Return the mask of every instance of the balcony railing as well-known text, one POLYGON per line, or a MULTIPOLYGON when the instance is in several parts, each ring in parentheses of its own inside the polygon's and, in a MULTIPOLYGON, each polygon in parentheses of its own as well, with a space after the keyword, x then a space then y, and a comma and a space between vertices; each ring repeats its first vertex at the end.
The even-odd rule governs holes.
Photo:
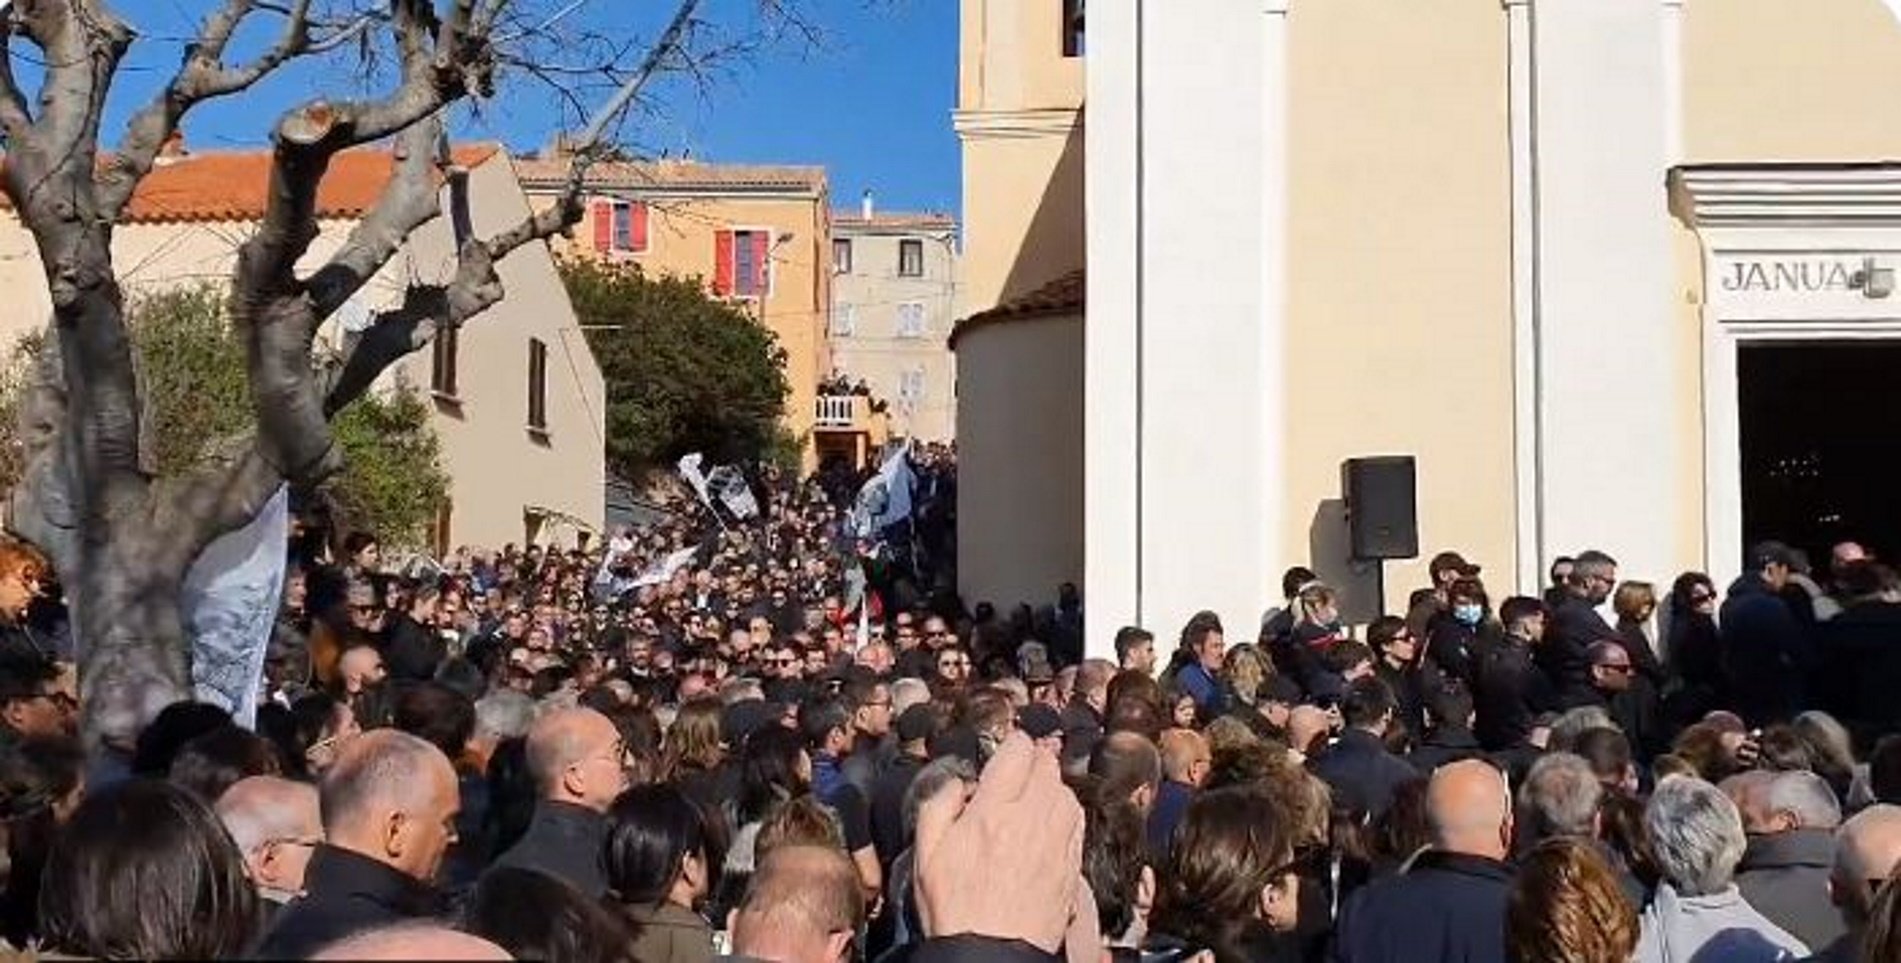
POLYGON ((866 397, 850 395, 821 395, 816 400, 815 426, 822 429, 850 429, 861 426, 861 418, 868 414, 869 406, 866 397))

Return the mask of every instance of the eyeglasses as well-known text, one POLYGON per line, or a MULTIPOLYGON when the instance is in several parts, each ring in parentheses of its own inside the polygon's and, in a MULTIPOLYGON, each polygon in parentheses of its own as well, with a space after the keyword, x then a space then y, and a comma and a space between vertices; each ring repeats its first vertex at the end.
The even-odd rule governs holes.
POLYGON ((50 701, 54 706, 62 711, 71 712, 78 708, 78 701, 69 694, 62 692, 43 692, 24 697, 28 701, 43 699, 50 701))

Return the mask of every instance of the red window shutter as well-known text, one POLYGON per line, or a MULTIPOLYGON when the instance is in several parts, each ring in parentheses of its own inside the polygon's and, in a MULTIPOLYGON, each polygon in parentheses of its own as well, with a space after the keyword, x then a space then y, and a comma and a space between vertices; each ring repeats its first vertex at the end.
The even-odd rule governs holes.
POLYGON ((595 201, 590 205, 593 225, 593 238, 595 249, 600 252, 609 252, 612 247, 613 211, 611 201, 595 201))
POLYGON ((643 252, 648 249, 649 211, 647 204, 640 202, 634 202, 631 207, 632 231, 632 251, 643 252))
POLYGON ((771 231, 754 231, 750 236, 753 246, 753 276, 752 291, 763 299, 768 293, 768 280, 770 276, 769 253, 769 239, 771 231))
POLYGON ((714 292, 717 296, 731 296, 734 291, 735 259, 734 254, 734 232, 730 230, 721 230, 716 232, 714 292))

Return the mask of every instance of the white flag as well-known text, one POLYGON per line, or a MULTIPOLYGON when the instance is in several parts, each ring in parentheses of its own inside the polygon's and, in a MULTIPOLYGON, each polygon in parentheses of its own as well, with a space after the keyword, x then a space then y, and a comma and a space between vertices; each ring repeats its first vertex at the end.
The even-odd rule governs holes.
POLYGON ((683 456, 678 463, 678 469, 680 473, 697 494, 700 499, 710 510, 713 506, 710 498, 708 480, 700 468, 704 458, 701 453, 696 452, 683 456))
POLYGON ((196 698, 228 710, 238 724, 249 727, 254 723, 265 656, 280 602, 286 563, 285 547, 288 529, 288 489, 282 486, 250 523, 211 542, 189 569, 180 595, 187 632, 193 641, 191 667, 196 698))
POLYGON ((855 528, 861 537, 874 537, 891 525, 909 518, 912 512, 915 477, 909 462, 910 444, 908 440, 903 447, 888 458, 875 476, 868 480, 858 494, 854 509, 855 528))
POLYGON ((759 508, 755 498, 741 471, 736 466, 718 466, 705 477, 709 488, 738 520, 746 520, 759 514, 759 508))
POLYGON ((689 546, 669 554, 651 566, 631 583, 634 588, 663 584, 670 580, 675 573, 690 562, 698 550, 698 546, 689 546))

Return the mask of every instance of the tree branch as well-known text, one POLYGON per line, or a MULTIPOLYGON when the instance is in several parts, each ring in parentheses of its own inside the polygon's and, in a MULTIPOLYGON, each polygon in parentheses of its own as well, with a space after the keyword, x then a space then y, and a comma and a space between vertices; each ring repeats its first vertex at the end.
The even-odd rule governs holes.
POLYGON ((368 213, 354 226, 344 244, 329 261, 306 281, 316 320, 320 322, 341 307, 395 255, 412 232, 439 215, 440 205, 435 176, 437 167, 447 159, 434 156, 444 130, 440 116, 409 128, 397 137, 392 177, 368 213))
POLYGON ((31 126, 32 120, 26 100, 19 86, 13 69, 11 43, 14 30, 15 11, 11 2, 0 3, 0 131, 4 131, 8 145, 17 144, 31 126))

